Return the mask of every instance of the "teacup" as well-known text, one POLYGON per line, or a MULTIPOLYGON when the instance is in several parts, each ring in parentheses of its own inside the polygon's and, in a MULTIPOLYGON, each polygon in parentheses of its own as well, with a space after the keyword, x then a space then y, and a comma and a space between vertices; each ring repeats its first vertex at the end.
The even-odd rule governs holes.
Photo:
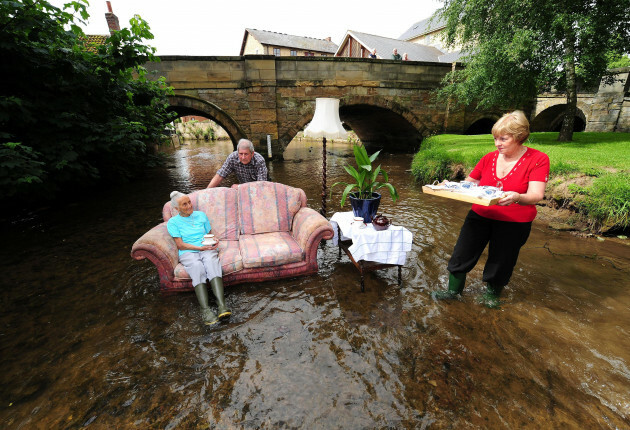
POLYGON ((365 228, 366 226, 363 217, 353 217, 352 225, 353 224, 359 225, 358 226, 358 228, 365 228))
POLYGON ((205 234, 204 236, 204 240, 207 239, 214 239, 215 235, 210 233, 211 234, 205 234))

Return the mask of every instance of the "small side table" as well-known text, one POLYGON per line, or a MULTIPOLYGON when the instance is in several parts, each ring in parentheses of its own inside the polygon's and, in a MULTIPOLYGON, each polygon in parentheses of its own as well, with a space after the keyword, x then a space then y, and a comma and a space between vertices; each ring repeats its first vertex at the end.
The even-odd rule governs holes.
POLYGON ((352 222, 353 212, 335 213, 330 220, 337 233, 333 239, 333 244, 336 239, 339 250, 339 259, 343 250, 360 273, 361 291, 364 292, 364 273, 392 267, 398 267, 398 285, 401 285, 402 279, 401 269, 406 260, 406 253, 411 250, 412 234, 406 228, 399 226, 391 226, 389 230, 375 231, 371 223, 362 228, 352 222))

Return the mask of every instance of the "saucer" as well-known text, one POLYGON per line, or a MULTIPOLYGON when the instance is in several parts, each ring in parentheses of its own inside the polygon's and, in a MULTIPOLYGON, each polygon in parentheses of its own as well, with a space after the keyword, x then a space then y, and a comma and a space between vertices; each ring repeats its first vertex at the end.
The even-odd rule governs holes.
POLYGON ((216 244, 217 242, 214 240, 209 240, 211 241, 204 240, 203 242, 202 240, 202 245, 207 246, 211 246, 216 244))

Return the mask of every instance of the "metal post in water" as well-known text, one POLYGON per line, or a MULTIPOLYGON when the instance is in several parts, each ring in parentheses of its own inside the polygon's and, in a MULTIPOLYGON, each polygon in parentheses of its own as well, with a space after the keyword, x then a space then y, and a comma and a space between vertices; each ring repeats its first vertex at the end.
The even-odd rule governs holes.
POLYGON ((321 213, 325 218, 326 216, 326 137, 323 137, 323 171, 322 194, 322 206, 321 213))

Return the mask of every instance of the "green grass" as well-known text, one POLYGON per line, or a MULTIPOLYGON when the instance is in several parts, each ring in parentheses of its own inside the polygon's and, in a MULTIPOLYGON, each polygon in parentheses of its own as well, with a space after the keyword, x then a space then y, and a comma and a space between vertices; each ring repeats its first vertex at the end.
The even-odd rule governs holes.
MULTIPOLYGON (((557 142, 558 133, 532 133, 526 145, 544 152, 549 156, 552 181, 556 178, 583 175, 595 177, 591 186, 585 189, 575 190, 575 194, 582 194, 586 197, 578 201, 577 206, 589 219, 593 225, 604 225, 625 229, 630 228, 630 147, 630 133, 596 133, 588 132, 574 133, 574 142, 557 142)), ((424 141, 420 150, 414 157, 411 168, 415 178, 422 183, 430 183, 436 180, 447 179, 451 180, 464 179, 484 154, 495 150, 492 135, 471 136, 457 135, 441 135, 430 137, 424 141)))

